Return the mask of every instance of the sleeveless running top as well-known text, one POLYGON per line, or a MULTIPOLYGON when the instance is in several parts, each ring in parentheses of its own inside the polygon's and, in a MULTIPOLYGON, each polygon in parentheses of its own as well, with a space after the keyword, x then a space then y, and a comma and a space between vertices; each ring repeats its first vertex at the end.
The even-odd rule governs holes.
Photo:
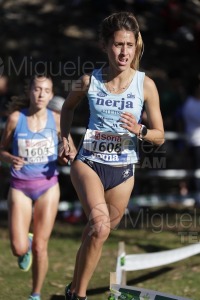
POLYGON ((92 74, 90 86, 88 92, 88 97, 90 114, 89 119, 88 128, 85 134, 83 142, 79 151, 78 158, 84 157, 90 160, 105 164, 118 165, 134 163, 138 162, 138 148, 137 146, 138 140, 136 135, 129 132, 128 130, 121 127, 119 122, 120 116, 123 112, 129 112, 134 115, 138 123, 140 122, 144 104, 143 85, 145 73, 136 71, 134 76, 128 88, 122 94, 111 94, 106 88, 103 82, 101 69, 95 69, 92 74))
POLYGON ((32 132, 28 127, 27 121, 27 117, 28 109, 24 109, 20 111, 18 123, 14 132, 12 148, 13 155, 19 156, 24 158, 25 162, 24 166, 20 170, 16 170, 11 166, 11 176, 15 178, 26 180, 32 180, 40 178, 50 178, 53 176, 58 175, 57 166, 57 152, 58 140, 55 120, 51 111, 47 108, 47 122, 45 128, 37 132, 32 132))

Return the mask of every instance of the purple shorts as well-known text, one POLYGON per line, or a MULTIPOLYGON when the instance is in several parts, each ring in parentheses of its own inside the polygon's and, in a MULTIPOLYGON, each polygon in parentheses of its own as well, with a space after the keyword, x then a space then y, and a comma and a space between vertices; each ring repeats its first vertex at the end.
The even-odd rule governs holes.
POLYGON ((25 180, 17 179, 13 177, 11 177, 11 181, 10 186, 15 189, 22 191, 26 196, 30 198, 34 201, 36 200, 50 188, 55 185, 58 181, 58 177, 56 176, 54 176, 49 179, 45 179, 29 180, 25 180))

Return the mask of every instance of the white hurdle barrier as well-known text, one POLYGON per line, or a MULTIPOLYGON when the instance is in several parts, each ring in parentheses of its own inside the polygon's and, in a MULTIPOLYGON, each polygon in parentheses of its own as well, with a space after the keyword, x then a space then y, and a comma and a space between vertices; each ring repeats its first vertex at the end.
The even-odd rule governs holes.
POLYGON ((187 258, 200 253, 200 243, 198 243, 183 247, 175 249, 157 252, 149 253, 135 254, 127 255, 125 251, 125 246, 124 242, 119 242, 118 254, 116 268, 116 284, 122 284, 126 285, 126 271, 133 271, 151 268, 157 267, 170 264, 187 258))
POLYGON ((113 283, 112 282, 115 277, 116 273, 111 273, 110 282, 110 294, 108 298, 108 300, 118 300, 116 299, 123 300, 193 300, 190 298, 185 298, 178 296, 173 295, 159 292, 157 291, 141 288, 126 286, 113 283))

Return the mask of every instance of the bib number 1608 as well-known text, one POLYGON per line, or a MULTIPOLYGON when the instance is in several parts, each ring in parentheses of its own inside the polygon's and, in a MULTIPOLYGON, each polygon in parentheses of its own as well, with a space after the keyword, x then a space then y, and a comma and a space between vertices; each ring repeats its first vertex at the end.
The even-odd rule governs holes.
POLYGON ((102 142, 98 143, 97 141, 93 141, 92 143, 93 145, 93 149, 91 150, 95 151, 104 152, 106 151, 110 153, 114 151, 114 152, 119 153, 121 152, 121 144, 119 143, 116 144, 111 142, 110 143, 102 142))

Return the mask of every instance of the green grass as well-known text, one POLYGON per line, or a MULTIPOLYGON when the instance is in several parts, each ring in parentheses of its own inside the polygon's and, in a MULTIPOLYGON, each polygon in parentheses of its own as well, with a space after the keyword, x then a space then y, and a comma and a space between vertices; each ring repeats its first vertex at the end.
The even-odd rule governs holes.
MULTIPOLYGON (((89 300, 100 300, 107 299, 107 293, 109 285, 109 273, 115 271, 116 261, 119 241, 124 241, 126 245, 126 253, 132 254, 137 253, 159 251, 171 249, 187 245, 192 242, 188 238, 184 238, 184 244, 178 232, 182 231, 186 231, 186 225, 180 222, 180 218, 183 217, 184 212, 180 212, 175 214, 170 214, 170 222, 163 218, 161 223, 161 211, 155 218, 153 226, 146 222, 139 222, 135 215, 132 222, 127 225, 123 221, 117 230, 113 230, 108 240, 104 246, 102 256, 88 289, 88 296, 89 300), (176 227, 171 225, 176 223, 176 227)), ((132 272, 127 272, 127 284, 131 286, 141 287, 190 298, 194 300, 200 300, 200 294, 199 282, 200 274, 200 254, 173 264, 157 268, 132 272)), ((49 269, 42 292, 42 300, 64 300, 63 291, 66 283, 69 283, 72 277, 76 252, 79 246, 83 225, 74 226, 61 222, 57 221, 54 228, 49 245, 49 269)), ((17 260, 11 253, 8 236, 7 222, 0 222, 0 294, 0 300, 27 300, 28 295, 31 288, 31 272, 25 273, 20 271, 17 266, 17 260)), ((187 224, 187 232, 198 232, 193 240, 196 241, 199 236, 199 227, 193 222, 188 227, 188 221, 184 220, 187 224)))

